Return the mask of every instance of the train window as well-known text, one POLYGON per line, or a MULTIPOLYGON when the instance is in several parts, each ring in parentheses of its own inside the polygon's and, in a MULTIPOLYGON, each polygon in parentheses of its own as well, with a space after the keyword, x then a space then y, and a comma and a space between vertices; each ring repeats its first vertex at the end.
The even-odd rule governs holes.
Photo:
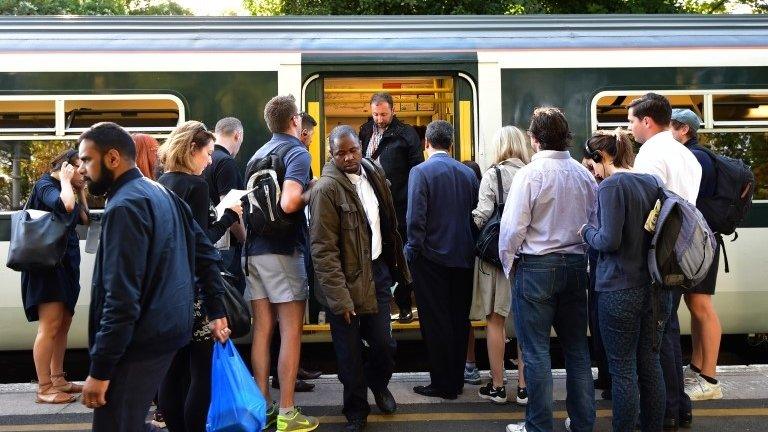
POLYGON ((27 132, 38 131, 46 131, 52 134, 55 130, 55 104, 53 100, 0 100, 0 132, 7 131, 27 132))
POLYGON ((169 131, 177 126, 179 119, 179 110, 174 100, 164 99, 147 99, 143 100, 125 99, 84 100, 76 99, 65 101, 64 110, 66 117, 65 132, 76 132, 84 130, 96 122, 109 121, 114 122, 134 131, 140 130, 157 132, 162 131, 169 131))
MULTIPOLYGON (((144 132, 162 140, 179 124, 185 120, 185 107, 177 96, 164 94, 132 94, 128 95, 44 95, 14 96, 0 95, 0 211, 19 209, 28 197, 34 184, 50 167, 50 161, 65 149, 76 147, 76 138, 87 128, 96 122, 111 121, 120 124, 130 132, 144 132)), ((89 197, 89 206, 94 209, 103 207, 103 199, 89 197)))
MULTIPOLYGON (((593 130, 600 129, 608 129, 627 126, 628 105, 636 98, 645 93, 643 92, 639 93, 613 94, 615 92, 610 92, 611 94, 595 97, 593 113, 593 130)), ((703 94, 689 94, 671 93, 666 94, 673 108, 688 108, 695 112, 701 117, 704 110, 705 99, 703 94)))
POLYGON ((712 96, 712 110, 713 124, 716 128, 719 126, 729 127, 730 126, 763 127, 768 127, 768 94, 717 94, 712 96))
MULTIPOLYGON (((768 90, 717 90, 669 91, 654 91, 667 97, 674 108, 689 108, 698 114, 703 121, 698 135, 700 143, 708 146, 718 153, 743 160, 752 167, 756 180, 755 199, 768 199, 768 90)), ((595 96, 592 102, 592 130, 627 127, 627 106, 631 101, 648 92, 631 90, 626 92, 616 91, 602 92, 595 96)))

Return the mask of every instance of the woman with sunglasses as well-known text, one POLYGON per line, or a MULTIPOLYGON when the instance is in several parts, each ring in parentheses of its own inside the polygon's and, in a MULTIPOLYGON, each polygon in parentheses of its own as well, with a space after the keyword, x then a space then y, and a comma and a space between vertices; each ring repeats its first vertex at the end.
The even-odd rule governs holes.
POLYGON ((595 290, 598 294, 598 321, 606 352, 612 381, 613 409, 613 431, 634 431, 639 406, 641 431, 662 431, 665 399, 665 391, 658 353, 653 346, 656 327, 652 301, 656 298, 647 267, 647 255, 652 235, 644 229, 646 218, 655 206, 659 181, 652 175, 630 172, 634 157, 632 142, 627 133, 617 129, 613 132, 598 131, 585 143, 584 158, 597 180, 601 180, 598 191, 598 227, 586 225, 579 230, 585 242, 598 253, 595 290))

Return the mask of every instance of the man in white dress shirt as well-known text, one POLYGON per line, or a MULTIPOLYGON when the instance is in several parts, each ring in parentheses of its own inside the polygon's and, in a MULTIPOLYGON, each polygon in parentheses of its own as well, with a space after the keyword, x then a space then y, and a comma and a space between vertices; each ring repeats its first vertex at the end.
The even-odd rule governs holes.
MULTIPOLYGON (((635 140, 642 145, 635 159, 634 171, 657 175, 667 188, 695 205, 699 189, 702 172, 701 166, 692 152, 682 144, 675 140, 669 129, 672 111, 669 101, 663 96, 653 93, 649 93, 630 102, 628 113, 629 126, 635 140)), ((665 430, 676 430, 679 426, 690 427, 692 420, 690 397, 684 392, 684 377, 683 373, 679 323, 677 315, 681 294, 680 290, 675 290, 672 295, 670 317, 666 324, 664 337, 660 351, 660 358, 666 389, 666 406, 664 422, 665 430)))

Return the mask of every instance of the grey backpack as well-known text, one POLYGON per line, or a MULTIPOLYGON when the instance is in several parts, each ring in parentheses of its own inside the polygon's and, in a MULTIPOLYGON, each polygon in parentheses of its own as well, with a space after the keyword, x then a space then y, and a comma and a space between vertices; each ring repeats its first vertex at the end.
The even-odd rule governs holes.
POLYGON ((700 211, 692 204, 678 195, 660 186, 658 190, 658 199, 657 203, 658 215, 653 233, 648 259, 649 271, 654 282, 664 286, 689 289, 699 284, 705 277, 713 262, 716 246, 716 239, 700 211))

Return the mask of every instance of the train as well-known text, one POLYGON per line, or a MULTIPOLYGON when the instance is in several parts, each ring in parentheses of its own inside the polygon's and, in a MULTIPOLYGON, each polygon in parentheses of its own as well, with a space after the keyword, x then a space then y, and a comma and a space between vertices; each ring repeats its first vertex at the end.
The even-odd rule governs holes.
MULTIPOLYGON (((146 132, 162 140, 180 123, 193 118, 213 126, 220 117, 233 116, 243 120, 245 141, 236 159, 241 166, 270 137, 262 116, 265 103, 276 94, 294 94, 301 108, 319 120, 310 146, 313 172, 319 173, 327 151, 324 138, 336 124, 361 125, 368 118, 370 94, 385 90, 394 96, 396 116, 410 124, 421 127, 438 118, 455 124, 454 158, 475 160, 485 169, 491 162, 490 140, 497 128, 511 124, 525 129, 535 106, 551 105, 563 108, 574 134, 573 157, 581 158, 580 145, 594 130, 626 127, 627 105, 634 97, 652 91, 668 96, 673 106, 693 109, 703 119, 699 139, 724 154, 742 158, 754 169, 757 184, 753 206, 735 241, 725 243, 731 272, 725 274, 722 261, 714 302, 726 334, 768 333, 768 154, 768 16, 755 15, 590 15, 554 16, 192 17, 0 17, 0 257, 7 256, 11 213, 22 204, 49 156, 57 149, 74 146, 81 131, 97 121, 115 121, 133 132, 146 132)), ((0 267, 0 350, 30 350, 37 325, 26 321, 20 295, 20 273, 0 267)), ((94 256, 83 251, 80 295, 69 340, 70 348, 87 346, 87 316, 94 256)), ((687 313, 681 305, 683 331, 688 331, 687 313)))

